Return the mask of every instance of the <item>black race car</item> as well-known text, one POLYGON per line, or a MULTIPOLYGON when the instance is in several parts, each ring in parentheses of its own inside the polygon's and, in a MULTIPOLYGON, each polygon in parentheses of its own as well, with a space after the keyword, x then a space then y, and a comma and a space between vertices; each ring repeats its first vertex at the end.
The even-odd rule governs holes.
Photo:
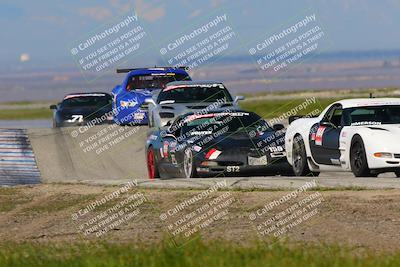
POLYGON ((168 126, 149 133, 146 145, 146 153, 149 179, 179 177, 188 178, 202 176, 224 176, 237 175, 244 176, 281 174, 286 175, 293 175, 292 170, 286 159, 286 155, 284 147, 284 125, 277 124, 272 127, 256 113, 237 110, 227 110, 204 114, 188 113, 178 117, 168 126))
POLYGON ((107 93, 73 93, 65 96, 62 102, 61 102, 56 105, 51 105, 50 108, 54 110, 53 119, 53 127, 77 126, 84 125, 93 125, 113 122, 112 101, 112 96, 107 93))

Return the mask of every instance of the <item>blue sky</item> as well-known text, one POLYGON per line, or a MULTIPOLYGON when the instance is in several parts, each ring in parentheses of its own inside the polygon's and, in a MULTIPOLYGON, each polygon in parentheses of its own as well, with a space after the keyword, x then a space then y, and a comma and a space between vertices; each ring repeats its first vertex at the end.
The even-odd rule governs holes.
MULTIPOLYGON (((242 40, 256 40, 265 35, 273 29, 277 29, 292 18, 303 14, 305 10, 311 10, 321 22, 332 43, 328 50, 334 51, 351 50, 400 49, 400 36, 397 31, 400 24, 400 1, 396 0, 338 0, 334 1, 322 0, 270 1, 259 0, 245 1, 204 0, 200 1, 178 0, 159 1, 155 0, 132 0, 128 1, 118 0, 72 0, 68 1, 46 0, 35 1, 21 0, 2 0, 0 4, 1 45, 0 54, 0 61, 8 63, 19 62, 21 54, 28 54, 31 62, 57 62, 61 64, 69 64, 73 62, 68 45, 87 35, 116 18, 134 10, 154 41, 157 42, 166 39, 206 16, 211 12, 220 9, 228 13, 230 21, 242 40)), ((244 54, 245 50, 236 50, 236 54, 244 54)), ((156 60, 149 54, 149 59, 156 60)))

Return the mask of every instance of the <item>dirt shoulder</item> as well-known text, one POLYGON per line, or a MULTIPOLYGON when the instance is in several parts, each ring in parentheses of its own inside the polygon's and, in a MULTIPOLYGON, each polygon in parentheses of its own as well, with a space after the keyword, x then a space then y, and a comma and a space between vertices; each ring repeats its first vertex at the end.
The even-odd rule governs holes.
MULTIPOLYGON (((394 251, 400 249, 400 190, 320 191, 308 191, 269 210, 264 208, 288 195, 291 191, 218 191, 206 196, 202 190, 187 190, 133 189, 122 193, 116 198, 110 199, 114 192, 121 192, 119 187, 87 185, 68 185, 45 184, 34 186, 22 186, 10 188, 0 188, 0 238, 4 241, 66 242, 104 240, 109 241, 151 243, 167 238, 174 238, 172 232, 176 231, 176 227, 188 222, 194 211, 211 212, 204 207, 213 201, 225 210, 218 218, 214 212, 215 221, 196 228, 204 239, 223 239, 245 243, 260 238, 269 242, 276 238, 294 241, 347 245, 361 249, 367 248, 380 251, 394 251), (85 235, 85 231, 100 221, 93 223, 93 218, 107 212, 107 217, 101 217, 102 222, 112 215, 127 209, 121 203, 128 205, 138 204, 135 208, 135 215, 119 224, 115 224, 99 237, 93 231, 85 235), (274 237, 273 232, 263 235, 260 230, 267 221, 277 215, 281 218, 292 218, 286 232, 274 237), (323 201, 312 207, 314 214, 304 217, 300 223, 293 215, 302 210, 294 207, 310 196, 317 196, 323 201), (198 202, 192 202, 199 196, 203 197, 198 202), (98 207, 90 208, 97 200, 98 207), (251 218, 251 214, 257 214, 256 218, 251 218), (139 203, 142 196, 145 201, 139 203), (165 213, 167 218, 161 218, 165 213)), ((280 222, 276 221, 268 227, 280 222)), ((194 235, 185 239, 190 240, 194 235)))

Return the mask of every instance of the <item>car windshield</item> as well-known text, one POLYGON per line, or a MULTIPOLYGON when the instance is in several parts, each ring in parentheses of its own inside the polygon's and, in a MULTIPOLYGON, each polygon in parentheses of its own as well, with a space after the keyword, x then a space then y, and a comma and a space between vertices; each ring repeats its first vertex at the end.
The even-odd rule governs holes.
POLYGON ((67 98, 62 101, 61 106, 63 108, 84 107, 102 108, 107 106, 111 104, 112 99, 110 96, 104 95, 106 96, 79 96, 75 97, 67 98))
POLYGON ((206 115, 200 115, 197 119, 195 114, 193 118, 187 117, 189 121, 183 124, 182 131, 183 134, 194 135, 198 135, 211 134, 222 130, 227 133, 247 133, 253 131, 260 133, 273 130, 268 124, 268 123, 259 116, 254 113, 242 112, 229 112, 225 113, 221 113, 206 115))
POLYGON ((224 100, 224 102, 232 102, 232 98, 227 89, 221 84, 214 85, 182 85, 172 86, 165 89, 158 95, 157 103, 160 103, 164 101, 172 101, 175 103, 192 103, 211 102, 215 102, 219 101, 224 100))
POLYGON ((382 106, 377 106, 361 107, 346 109, 344 112, 344 123, 346 126, 369 125, 392 124, 400 124, 400 106, 396 105, 395 106, 387 105, 382 106))
POLYGON ((169 82, 186 80, 190 80, 190 77, 188 75, 172 73, 164 73, 162 74, 137 75, 131 77, 126 87, 127 91, 145 89, 163 89, 169 82))

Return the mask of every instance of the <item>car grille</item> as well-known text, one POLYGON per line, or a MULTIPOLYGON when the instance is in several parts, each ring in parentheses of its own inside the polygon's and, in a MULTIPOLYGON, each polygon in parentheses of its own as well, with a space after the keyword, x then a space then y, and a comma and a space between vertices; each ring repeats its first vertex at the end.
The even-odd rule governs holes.
POLYGON ((161 106, 162 109, 165 109, 174 110, 174 108, 170 106, 161 106))
POLYGON ((203 109, 207 107, 208 106, 185 106, 189 109, 203 109))
POLYGON ((166 112, 160 112, 159 114, 161 118, 174 118, 174 113, 166 112))
POLYGON ((394 158, 396 158, 400 159, 400 154, 394 154, 394 158))

